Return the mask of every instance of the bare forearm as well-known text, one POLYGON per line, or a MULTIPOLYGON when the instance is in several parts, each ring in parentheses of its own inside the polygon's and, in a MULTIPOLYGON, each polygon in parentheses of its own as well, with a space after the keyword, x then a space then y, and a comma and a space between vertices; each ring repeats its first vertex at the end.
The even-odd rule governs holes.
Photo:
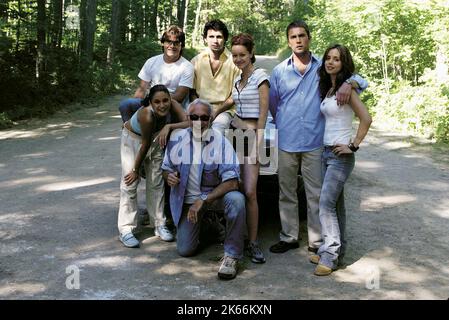
POLYGON ((181 129, 183 129, 189 127, 189 121, 187 120, 185 121, 184 121, 176 123, 169 124, 170 128, 170 130, 181 129))
POLYGON ((206 202, 210 203, 220 198, 221 198, 227 193, 231 191, 235 191, 238 190, 238 183, 237 179, 232 179, 224 182, 219 185, 213 190, 209 193, 206 202))
POLYGON ((171 95, 172 99, 176 100, 177 102, 182 103, 189 92, 189 88, 185 87, 178 87, 174 93, 172 94, 171 95))
POLYGON ((233 101, 232 97, 229 97, 228 99, 223 102, 224 103, 220 105, 214 110, 215 115, 217 115, 230 109, 234 105, 234 101, 233 101))
POLYGON ((136 159, 135 160, 134 167, 137 171, 139 169, 150 147, 151 142, 147 142, 149 143, 142 143, 142 144, 138 152, 136 159))
POLYGON ((360 145, 360 144, 363 140, 368 132, 369 129, 372 121, 370 117, 369 119, 361 119, 359 124, 357 132, 355 137, 353 143, 356 147, 360 145))
POLYGON ((141 98, 141 99, 145 98, 146 91, 148 87, 148 82, 141 80, 139 86, 136 90, 134 96, 136 98, 141 98))

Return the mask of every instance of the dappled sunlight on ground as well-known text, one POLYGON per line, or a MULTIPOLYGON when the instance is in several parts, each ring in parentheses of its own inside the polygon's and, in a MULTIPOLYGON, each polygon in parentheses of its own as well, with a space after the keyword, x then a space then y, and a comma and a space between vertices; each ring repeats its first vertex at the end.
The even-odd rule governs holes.
POLYGON ((432 209, 432 211, 435 215, 440 217, 442 218, 449 219, 449 199, 444 199, 446 200, 440 200, 440 202, 439 204, 435 204, 435 208, 432 209))
POLYGON ((105 141, 116 140, 120 140, 120 137, 106 137, 102 138, 99 138, 96 140, 101 141, 105 141))
POLYGON ((0 188, 7 188, 23 186, 28 185, 34 185, 50 181, 54 181, 58 179, 58 177, 57 176, 47 175, 49 176, 30 177, 19 179, 0 182, 0 188))
POLYGON ((14 158, 18 158, 22 159, 27 158, 25 159, 38 158, 46 158, 53 154, 53 152, 38 152, 40 153, 25 154, 21 154, 14 157, 14 158))
POLYGON ((218 264, 206 263, 203 261, 195 261, 194 258, 185 259, 182 262, 178 260, 161 266, 155 270, 158 274, 169 275, 175 276, 176 275, 182 274, 183 276, 194 277, 197 279, 203 279, 210 278, 211 274, 218 272, 218 264))
POLYGON ((6 285, 0 285, 0 297, 7 298, 13 295, 19 295, 32 296, 41 293, 45 292, 47 288, 44 284, 31 282, 26 282, 22 283, 9 283, 6 285))
POLYGON ((116 178, 110 177, 103 177, 105 178, 100 178, 81 181, 74 181, 60 182, 51 184, 43 185, 35 189, 38 191, 50 192, 55 191, 67 190, 80 188, 95 185, 108 183, 116 180, 116 178))
POLYGON ((398 194, 399 195, 385 196, 369 196, 362 200, 360 204, 361 208, 365 211, 378 211, 384 207, 392 207, 415 201, 417 197, 405 194, 402 195, 398 194))
POLYGON ((357 167, 362 169, 365 170, 377 170, 383 166, 383 164, 379 162, 371 161, 357 161, 356 164, 357 167))
POLYGON ((80 259, 71 261, 70 263, 79 267, 80 269, 90 267, 99 267, 108 268, 114 270, 120 269, 121 270, 132 269, 132 261, 131 257, 124 255, 118 255, 108 256, 103 254, 101 255, 98 254, 93 257, 84 259, 80 259))
POLYGON ((438 181, 423 182, 417 181, 415 185, 417 189, 427 190, 439 192, 446 190, 448 193, 448 199, 449 197, 449 183, 438 181))

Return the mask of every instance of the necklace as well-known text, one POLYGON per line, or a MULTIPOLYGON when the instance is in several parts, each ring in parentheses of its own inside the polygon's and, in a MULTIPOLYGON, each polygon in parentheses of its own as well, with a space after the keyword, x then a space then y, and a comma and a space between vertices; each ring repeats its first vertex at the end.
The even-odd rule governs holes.
POLYGON ((249 79, 252 75, 254 73, 255 69, 253 66, 252 68, 248 74, 248 75, 246 78, 242 71, 241 80, 239 82, 239 90, 237 91, 242 91, 244 89, 247 84, 249 79))

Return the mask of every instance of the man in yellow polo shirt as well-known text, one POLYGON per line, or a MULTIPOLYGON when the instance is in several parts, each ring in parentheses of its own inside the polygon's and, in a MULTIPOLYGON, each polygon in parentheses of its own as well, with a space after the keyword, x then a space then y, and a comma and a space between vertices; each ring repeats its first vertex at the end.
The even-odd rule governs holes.
POLYGON ((235 78, 239 75, 240 71, 233 63, 231 52, 224 47, 229 35, 226 25, 221 20, 213 20, 206 23, 203 32, 203 38, 206 43, 208 48, 193 58, 191 61, 194 66, 194 78, 193 89, 191 92, 190 100, 192 101, 197 98, 204 99, 213 105, 213 120, 212 128, 218 130, 224 134, 224 130, 229 128, 230 123, 234 114, 233 108, 225 112, 219 112, 223 103, 231 94, 235 78))

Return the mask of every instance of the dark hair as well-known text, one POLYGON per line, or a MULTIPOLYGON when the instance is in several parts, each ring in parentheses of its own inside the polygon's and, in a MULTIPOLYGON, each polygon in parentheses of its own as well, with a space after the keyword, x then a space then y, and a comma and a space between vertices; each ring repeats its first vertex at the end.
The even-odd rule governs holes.
POLYGON ((309 39, 311 39, 310 32, 310 30, 308 26, 304 21, 300 20, 296 20, 292 22, 287 26, 286 32, 287 40, 288 38, 288 34, 291 28, 303 28, 306 32, 309 39))
POLYGON ((220 31, 224 34, 223 35, 225 42, 228 40, 229 34, 228 30, 226 26, 221 20, 215 19, 216 20, 212 20, 206 23, 203 30, 203 38, 206 39, 207 37, 208 30, 220 31))
POLYGON ((170 95, 170 94, 166 86, 161 84, 159 84, 152 87, 149 92, 145 97, 145 98, 141 100, 141 105, 145 107, 149 106, 150 103, 154 96, 157 92, 164 92, 170 95))
POLYGON ((241 45, 245 47, 248 51, 251 55, 252 53, 251 62, 253 63, 256 61, 255 56, 253 51, 254 47, 254 42, 253 38, 250 34, 244 33, 240 33, 240 34, 233 36, 231 40, 231 47, 237 45, 241 45))
POLYGON ((325 64, 326 58, 330 50, 335 49, 339 51, 340 55, 340 59, 342 68, 338 73, 336 77, 336 85, 333 93, 335 93, 345 81, 350 78, 355 71, 355 68, 351 54, 348 48, 339 44, 335 44, 327 48, 324 54, 322 59, 322 63, 318 70, 318 73, 320 78, 319 83, 319 87, 321 99, 325 98, 329 90, 332 86, 331 76, 326 72, 325 68, 325 64))
MULTIPOLYGON (((167 41, 169 40, 170 36, 175 36, 178 42, 179 40, 181 44, 181 48, 180 57, 182 54, 182 50, 185 46, 185 34, 180 26, 172 25, 163 33, 160 39, 160 41, 162 44, 167 41)), ((163 52, 163 48, 162 46, 162 50, 163 52)))

